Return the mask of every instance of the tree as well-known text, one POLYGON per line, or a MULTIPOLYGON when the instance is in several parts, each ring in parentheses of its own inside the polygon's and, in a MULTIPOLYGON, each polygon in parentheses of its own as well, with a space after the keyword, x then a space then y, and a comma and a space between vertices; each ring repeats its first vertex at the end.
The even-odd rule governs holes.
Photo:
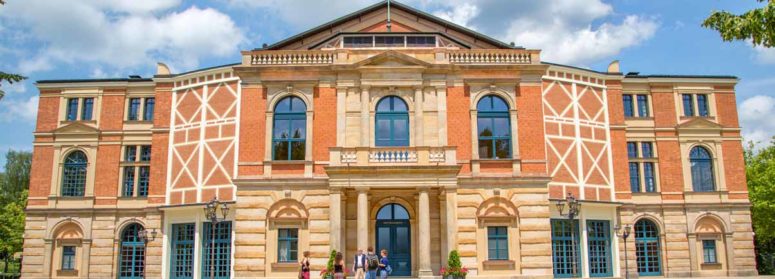
POLYGON ((753 147, 753 143, 749 143, 745 151, 746 173, 748 187, 751 204, 752 223, 755 234, 755 242, 757 253, 758 268, 761 274, 770 274, 774 272, 773 261, 775 254, 775 214, 775 136, 768 146, 756 152, 753 147))
POLYGON ((25 216, 24 209, 26 205, 28 193, 30 177, 30 171, 32 156, 30 152, 7 151, 6 158, 5 172, 0 174, 0 256, 5 263, 5 270, 2 272, 7 272, 8 263, 15 253, 22 250, 25 216))
POLYGON ((767 2, 765 7, 751 10, 740 15, 736 15, 725 11, 714 11, 702 24, 703 27, 713 29, 718 31, 724 41, 743 40, 750 40, 755 45, 761 45, 767 47, 771 47, 775 46, 775 0, 756 0, 760 2, 767 2))
MULTIPOLYGON (((22 76, 17 74, 13 74, 7 73, 0 71, 0 83, 4 81, 9 82, 7 83, 12 84, 15 82, 19 82, 27 78, 27 77, 22 76)), ((0 88, 0 101, 5 94, 0 88)), ((4 4, 3 0, 0 0, 0 5, 4 4)))

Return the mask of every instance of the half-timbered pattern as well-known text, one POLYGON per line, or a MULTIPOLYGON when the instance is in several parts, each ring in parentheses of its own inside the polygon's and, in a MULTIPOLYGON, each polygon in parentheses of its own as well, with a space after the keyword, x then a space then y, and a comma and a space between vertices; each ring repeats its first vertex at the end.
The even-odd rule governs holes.
POLYGON ((395 277, 438 278, 450 251, 457 250, 470 278, 624 277, 626 265, 631 275, 676 277, 756 275, 753 238, 734 93, 735 76, 681 76, 622 74, 617 61, 601 72, 541 61, 541 51, 504 43, 396 2, 381 2, 277 43, 241 53, 238 63, 175 74, 160 62, 153 78, 39 81, 40 99, 24 245, 23 278, 296 278, 302 253, 309 251, 313 278, 318 278, 332 250, 342 251, 349 260, 359 248, 387 249, 395 277), (214 225, 202 209, 214 198, 232 208, 214 225), (571 222, 555 204, 571 195, 580 201, 580 212, 571 222), (629 238, 621 237, 628 226, 629 238))

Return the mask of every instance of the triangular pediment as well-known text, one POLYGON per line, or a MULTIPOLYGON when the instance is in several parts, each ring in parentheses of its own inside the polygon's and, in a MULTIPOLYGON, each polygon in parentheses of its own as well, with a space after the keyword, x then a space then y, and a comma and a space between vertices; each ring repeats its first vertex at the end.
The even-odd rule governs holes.
POLYGON ((721 129, 722 127, 721 125, 703 117, 694 117, 676 126, 679 129, 691 130, 702 129, 721 129))
POLYGON ((397 51, 389 50, 360 61, 354 64, 353 66, 361 68, 374 68, 391 67, 395 68, 416 67, 424 67, 431 66, 431 64, 427 62, 397 51))
POLYGON ((54 130, 54 134, 97 134, 98 130, 97 128, 82 122, 74 122, 67 124, 54 130))
POLYGON ((508 49, 514 47, 505 43, 467 28, 437 17, 402 3, 391 0, 389 9, 387 1, 383 1, 338 18, 276 43, 262 48, 268 50, 303 50, 316 48, 327 44, 337 36, 343 34, 395 33, 400 34, 412 33, 437 34, 443 37, 445 41, 463 48, 480 49, 508 49), (390 17, 390 23, 388 26, 388 13, 390 17))

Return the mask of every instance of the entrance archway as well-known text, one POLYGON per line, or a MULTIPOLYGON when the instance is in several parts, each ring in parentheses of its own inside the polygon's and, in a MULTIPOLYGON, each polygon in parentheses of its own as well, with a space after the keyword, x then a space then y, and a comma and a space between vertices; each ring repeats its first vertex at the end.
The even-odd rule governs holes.
POLYGON ((376 248, 378 252, 385 248, 389 253, 388 258, 393 271, 391 276, 411 276, 411 234, 409 213, 401 204, 391 203, 385 205, 378 210, 376 221, 376 248))

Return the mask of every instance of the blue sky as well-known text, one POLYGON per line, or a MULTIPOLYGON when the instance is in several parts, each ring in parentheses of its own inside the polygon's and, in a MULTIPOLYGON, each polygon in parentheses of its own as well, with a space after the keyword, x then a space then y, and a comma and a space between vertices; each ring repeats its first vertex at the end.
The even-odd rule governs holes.
MULTIPOLYGON (((0 154, 10 149, 30 151, 37 103, 36 80, 50 79, 125 77, 130 74, 153 75, 156 61, 165 62, 178 72, 240 61, 239 51, 259 47, 264 43, 272 43, 376 2, 376 0, 323 1, 313 0, 220 0, 216 1, 152 0, 123 1, 119 0, 7 0, 6 6, 0 6, 0 70, 25 74, 30 79, 22 83, 1 86, 7 94, 0 105, 0 154)), ((775 134, 775 91, 775 49, 755 48, 745 42, 722 42, 717 32, 700 27, 700 23, 711 11, 721 9, 739 13, 763 5, 755 0, 666 1, 551 0, 545 1, 519 0, 406 0, 402 2, 499 39, 529 48, 541 48, 544 60, 603 71, 611 60, 621 60, 623 72, 636 71, 645 74, 718 74, 738 76, 737 99, 745 139, 765 142, 775 134)))

